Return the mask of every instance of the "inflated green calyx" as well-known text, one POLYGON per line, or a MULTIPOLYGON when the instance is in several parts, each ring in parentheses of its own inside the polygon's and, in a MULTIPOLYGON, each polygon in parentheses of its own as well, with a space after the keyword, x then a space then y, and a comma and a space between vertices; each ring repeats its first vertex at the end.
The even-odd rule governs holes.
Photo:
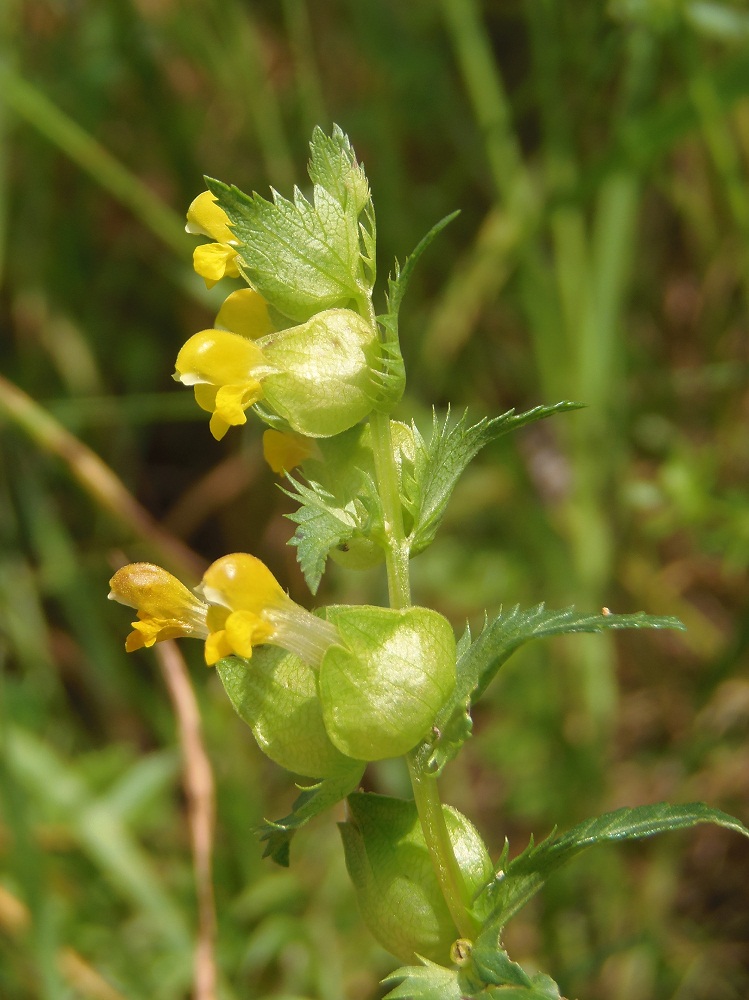
MULTIPOLYGON (((371 932, 384 947, 405 963, 413 963, 418 955, 443 964, 449 964, 451 945, 458 935, 437 881, 414 803, 381 795, 356 793, 348 797, 348 819, 340 825, 348 871, 354 885, 362 915, 371 932)), ((466 896, 471 899, 491 878, 493 871, 490 857, 475 827, 457 810, 444 806, 443 810, 452 846, 466 886, 466 896)))
POLYGON ((311 437, 329 437, 340 433, 355 425, 372 410, 376 391, 372 372, 377 368, 380 350, 377 333, 361 316, 349 309, 330 309, 319 313, 307 322, 256 340, 272 372, 263 380, 263 400, 298 433, 311 437))
POLYGON ((449 622, 435 611, 417 607, 400 610, 363 606, 359 607, 334 607, 326 609, 326 617, 337 626, 343 644, 330 647, 323 657, 319 677, 319 688, 325 727, 333 743, 346 755, 362 760, 376 760, 405 754, 427 734, 438 711, 452 693, 455 683, 455 639, 449 622))
POLYGON ((350 760, 335 747, 328 736, 324 726, 315 671, 298 657, 279 648, 267 646, 257 649, 250 661, 235 657, 226 658, 217 664, 217 671, 236 711, 251 728, 261 750, 270 758, 293 773, 314 778, 331 777, 350 766, 350 760))

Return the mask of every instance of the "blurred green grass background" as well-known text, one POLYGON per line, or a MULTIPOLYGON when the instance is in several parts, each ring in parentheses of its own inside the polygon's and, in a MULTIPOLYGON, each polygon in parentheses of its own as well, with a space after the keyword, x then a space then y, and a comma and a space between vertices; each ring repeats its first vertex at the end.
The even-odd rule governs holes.
MULTIPOLYGON (((190 334, 209 325, 227 287, 207 293, 189 265, 194 241, 182 232, 184 212, 206 173, 264 193, 302 182, 311 127, 341 124, 367 167, 377 210, 381 280, 440 216, 463 210, 422 261, 401 318, 410 386, 398 416, 428 424, 432 404, 483 415, 565 398, 585 401, 588 409, 534 427, 480 456, 457 490, 439 541, 413 563, 415 598, 462 624, 515 601, 679 615, 689 631, 561 641, 518 654, 476 711, 474 740, 443 779, 444 797, 475 819, 494 850, 619 805, 700 798, 749 822, 749 501, 749 337, 749 13, 742 2, 492 0, 257 0, 5 0, 0 6, 0 311, 3 382, 0 386, 0 663, 0 998, 172 1000, 190 995, 196 902, 174 712, 152 654, 124 654, 127 613, 105 601, 108 576, 127 557, 186 564, 180 539, 205 561, 238 549, 261 555, 297 599, 309 602, 294 562, 287 501, 260 460, 258 423, 216 445, 189 394, 169 381, 177 350, 190 334), (151 515, 81 485, 88 459, 62 428, 100 456, 151 515)), ((749 993, 749 850, 737 837, 707 827, 623 850, 601 849, 560 875, 507 932, 511 956, 556 976, 566 996, 590 1000, 743 1000, 749 993)), ((297 835, 288 872, 261 860, 252 826, 287 812, 296 789, 255 747, 196 648, 185 643, 217 785, 217 832, 214 856, 221 999, 374 997, 393 963, 363 930, 347 882, 331 817, 297 835)), ((333 566, 319 601, 381 601, 385 581, 375 572, 354 576, 333 566)), ((402 769, 387 763, 371 769, 369 788, 406 795, 402 769)))

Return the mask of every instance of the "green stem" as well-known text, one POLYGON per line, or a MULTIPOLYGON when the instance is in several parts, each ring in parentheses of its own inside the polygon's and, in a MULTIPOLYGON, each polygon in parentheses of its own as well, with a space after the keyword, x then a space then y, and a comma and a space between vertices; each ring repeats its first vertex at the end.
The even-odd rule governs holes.
POLYGON ((457 862, 449 835, 435 777, 424 772, 418 757, 418 751, 414 750, 406 757, 419 818, 430 857, 448 908, 461 937, 473 940, 481 927, 470 912, 470 900, 462 873, 457 862))
POLYGON ((370 418, 375 466, 384 519, 384 527, 387 543, 385 554, 390 606, 394 608, 404 608, 410 605, 409 548, 404 529, 397 472, 395 461, 389 415, 374 411, 370 418))
MULTIPOLYGON (((416 749, 406 757, 418 814, 434 871, 450 913, 461 936, 471 938, 476 937, 479 927, 470 912, 470 901, 463 877, 453 850, 435 777, 426 772, 416 749)), ((410 605, 409 546, 404 530, 397 469, 391 432, 389 415, 374 410, 370 418, 376 474, 383 512, 387 542, 386 559, 390 605, 394 608, 404 608, 410 605)), ((362 312, 376 330, 377 326, 371 298, 359 303, 362 312)))
MULTIPOLYGON (((410 606, 409 544, 405 534, 401 504, 398 474, 391 431, 389 415, 376 410, 371 412, 370 421, 376 477, 382 507, 386 540, 385 555, 390 607, 403 608, 410 606)), ((376 335, 380 334, 371 297, 363 293, 359 302, 359 312, 370 324, 376 335)))

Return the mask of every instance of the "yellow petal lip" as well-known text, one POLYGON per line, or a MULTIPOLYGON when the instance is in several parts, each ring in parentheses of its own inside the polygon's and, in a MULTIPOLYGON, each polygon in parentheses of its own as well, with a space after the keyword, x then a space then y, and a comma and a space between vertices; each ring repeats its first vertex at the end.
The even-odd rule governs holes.
POLYGON ((213 666, 221 659, 233 654, 233 650, 227 638, 225 630, 211 633, 206 640, 204 652, 205 659, 207 666, 213 666))
POLYGON ((191 336, 180 350, 176 362, 175 379, 186 385, 192 385, 203 382, 218 386, 241 384, 256 376, 264 364, 264 356, 260 347, 240 335, 224 330, 204 330, 191 336))
POLYGON ((271 641, 275 636, 275 627, 266 614, 279 606, 292 603, 272 574, 259 559, 246 553, 235 553, 223 557, 212 564, 204 575, 200 590, 211 604, 207 620, 211 634, 206 642, 205 653, 207 665, 212 665, 223 657, 234 654, 246 658, 251 658, 253 647, 271 641))
POLYGON ((230 614, 226 621, 225 630, 227 639, 236 653, 244 657, 251 657, 253 647, 264 643, 273 637, 274 631, 272 627, 259 616, 250 611, 238 611, 230 614))
POLYGON ((239 385, 223 386, 218 389, 216 397, 215 415, 229 426, 238 426, 246 423, 245 410, 259 400, 262 396, 262 388, 259 382, 250 378, 247 382, 239 385))
POLYGON ((208 602, 228 608, 232 611, 246 611, 259 615, 264 611, 282 605, 290 600, 268 568, 258 558, 246 553, 235 553, 223 557, 213 563, 204 574, 200 590, 208 602))
POLYGON ((221 441, 225 436, 231 425, 224 420, 219 413, 215 412, 214 411, 209 422, 209 429, 212 436, 216 441, 221 441))
POLYGON ((232 292, 226 299, 220 309, 215 322, 216 328, 225 329, 251 340, 261 337, 273 332, 273 325, 269 316, 267 304, 260 294, 251 288, 243 288, 232 292))
POLYGON ((200 194, 193 200, 188 209, 186 231, 191 234, 205 235, 220 243, 228 243, 235 239, 234 235, 229 227, 229 220, 227 215, 219 206, 216 198, 211 192, 206 190, 200 194))
POLYGON ((206 244, 196 247, 193 253, 193 266, 196 273, 203 277, 207 287, 211 288, 224 277, 239 277, 236 250, 229 244, 216 242, 206 244))
POLYGON ((199 332, 189 339, 178 353, 174 379, 194 388, 196 401, 201 408, 211 413, 210 430, 215 440, 221 440, 230 426, 237 426, 246 423, 245 411, 264 395, 260 379, 271 369, 265 364, 263 351, 252 341, 226 330, 208 330, 199 332))

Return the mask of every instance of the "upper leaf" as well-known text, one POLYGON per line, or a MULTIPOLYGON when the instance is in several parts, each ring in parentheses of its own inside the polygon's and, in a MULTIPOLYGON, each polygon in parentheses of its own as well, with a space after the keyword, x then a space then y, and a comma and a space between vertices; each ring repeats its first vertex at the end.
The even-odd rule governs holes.
POLYGON ((388 276, 387 313, 378 319, 392 335, 393 339, 397 342, 398 338, 398 322, 400 306, 407 287, 416 264, 424 252, 436 237, 460 212, 455 211, 436 223, 422 239, 411 254, 406 259, 402 270, 398 261, 394 262, 394 273, 388 276))
POLYGON ((486 627, 458 661, 456 690, 449 703, 440 712, 435 725, 440 734, 431 751, 429 766, 432 771, 439 772, 457 753, 461 745, 470 734, 470 719, 466 717, 471 704, 475 703, 500 668, 515 650, 530 640, 558 635, 582 632, 594 633, 612 629, 667 628, 684 630, 683 624, 676 618, 651 616, 644 614, 578 613, 572 608, 556 611, 547 610, 543 603, 534 608, 523 612, 518 605, 506 612, 502 612, 486 627))
POLYGON ((609 630, 632 629, 674 629, 684 631, 685 627, 679 619, 668 616, 654 616, 641 612, 630 614, 614 614, 605 609, 600 612, 578 612, 572 607, 560 610, 550 610, 543 603, 523 612, 518 605, 507 611, 502 611, 481 633, 458 665, 459 684, 474 702, 483 692, 498 670, 515 650, 530 640, 574 633, 599 633, 609 630))
POLYGON ((230 221, 230 227, 239 244, 237 250, 242 270, 253 287, 276 309, 291 320, 302 323, 324 309, 343 306, 371 291, 374 280, 374 217, 366 176, 358 164, 348 138, 336 127, 330 138, 316 128, 311 144, 310 176, 313 183, 312 202, 296 188, 291 201, 272 190, 272 202, 255 193, 249 196, 234 186, 206 177, 206 183, 230 221))
POLYGON ((325 568, 327 558, 331 550, 347 545, 359 538, 368 540, 374 531, 373 519, 377 517, 378 505, 376 491, 367 477, 362 473, 360 479, 361 496, 346 502, 343 506, 319 484, 311 481, 306 485, 287 476, 293 487, 293 491, 283 491, 301 504, 298 510, 284 516, 297 523, 297 529, 289 544, 296 547, 298 560, 306 582, 312 594, 316 593, 325 568))
POLYGON ((552 835, 536 846, 532 841, 525 851, 506 865, 508 847, 504 850, 497 876, 477 898, 476 907, 481 913, 491 912, 487 925, 487 934, 491 933, 496 944, 496 933, 543 885, 550 874, 585 849, 598 843, 645 838, 661 833, 691 827, 701 823, 714 823, 749 837, 749 829, 732 816, 701 803, 677 805, 659 803, 631 808, 623 808, 583 822, 560 836, 552 835))
POLYGON ((369 201, 370 193, 368 182, 362 166, 358 164, 355 153, 348 138, 338 126, 334 124, 332 135, 327 137, 319 126, 315 126, 310 144, 311 157, 308 167, 308 172, 313 184, 320 186, 333 196, 352 219, 356 220, 369 201))
POLYGON ((406 489, 404 505, 413 517, 414 526, 411 535, 411 553, 416 554, 426 548, 433 540, 453 490, 460 476, 469 463, 484 446, 511 431, 537 420, 544 419, 554 414, 582 408, 582 403, 564 401, 551 406, 539 406, 518 415, 513 409, 493 419, 485 418, 469 427, 466 413, 451 427, 448 416, 442 424, 434 414, 432 433, 428 444, 414 427, 415 458, 412 478, 406 489))

